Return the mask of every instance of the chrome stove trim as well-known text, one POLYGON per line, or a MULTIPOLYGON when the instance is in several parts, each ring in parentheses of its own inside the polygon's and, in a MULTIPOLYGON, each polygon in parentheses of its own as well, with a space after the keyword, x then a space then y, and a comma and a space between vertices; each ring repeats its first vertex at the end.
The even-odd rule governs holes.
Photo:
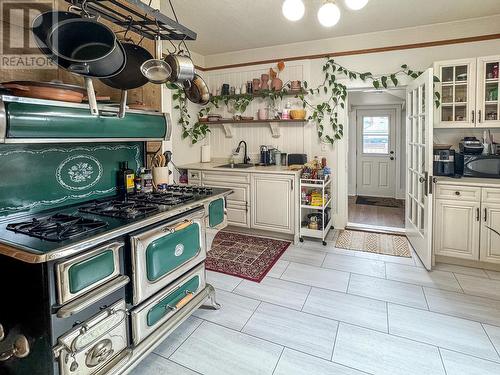
POLYGON ((145 232, 140 233, 131 237, 132 272, 133 286, 133 306, 137 305, 165 287, 173 281, 201 262, 206 259, 204 216, 205 210, 201 208, 188 216, 184 216, 176 220, 154 228, 145 232), (155 281, 150 281, 147 276, 147 269, 146 250, 149 244, 155 240, 173 234, 169 232, 171 227, 185 221, 190 221, 199 226, 199 236, 200 248, 195 256, 155 281))
POLYGON ((120 257, 119 250, 125 246, 125 243, 120 241, 107 244, 101 246, 67 260, 56 265, 57 295, 57 302, 62 305, 73 300, 102 285, 120 274, 120 257), (70 292, 69 269, 76 264, 83 262, 109 250, 113 251, 113 260, 114 270, 110 275, 100 280, 76 293, 70 292))
MULTIPOLYGON (((124 357, 122 361, 118 361, 114 364, 110 363, 93 375, 127 375, 149 354, 158 346, 180 325, 197 309, 208 299, 212 305, 212 300, 215 301, 215 288, 211 285, 206 283, 206 287, 197 295, 181 310, 170 319, 168 320, 154 332, 131 350, 131 352, 123 355, 124 357)), ((218 309, 214 305, 213 309, 218 309)))
POLYGON ((6 111, 5 104, 1 97, 0 98, 0 143, 4 143, 7 138, 7 116, 6 111))
POLYGON ((144 227, 167 219, 174 216, 204 205, 204 203, 221 197, 225 197, 233 192, 228 188, 227 191, 219 194, 213 195, 197 201, 183 205, 166 212, 161 212, 145 219, 98 235, 44 254, 37 254, 31 249, 4 242, 0 239, 0 254, 14 258, 27 263, 42 263, 74 255, 79 253, 91 247, 97 246, 104 242, 144 227))
POLYGON ((57 317, 62 318, 66 318, 78 313, 81 311, 97 302, 106 296, 118 290, 126 285, 130 282, 130 277, 122 275, 117 277, 76 300, 67 304, 59 309, 57 313, 57 317))

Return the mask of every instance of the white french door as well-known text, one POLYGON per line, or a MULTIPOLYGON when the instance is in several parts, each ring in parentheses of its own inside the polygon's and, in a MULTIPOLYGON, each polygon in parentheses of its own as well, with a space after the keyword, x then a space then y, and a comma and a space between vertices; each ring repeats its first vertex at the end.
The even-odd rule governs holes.
POLYGON ((406 233, 409 240, 425 267, 430 270, 432 266, 432 197, 433 137, 433 108, 434 104, 433 71, 431 67, 407 86, 407 127, 406 138, 407 162, 406 225, 406 233))
POLYGON ((356 191, 357 195, 384 197, 396 197, 396 164, 395 160, 396 138, 395 124, 396 110, 372 109, 374 110, 358 110, 356 127, 357 129, 357 166, 356 191))

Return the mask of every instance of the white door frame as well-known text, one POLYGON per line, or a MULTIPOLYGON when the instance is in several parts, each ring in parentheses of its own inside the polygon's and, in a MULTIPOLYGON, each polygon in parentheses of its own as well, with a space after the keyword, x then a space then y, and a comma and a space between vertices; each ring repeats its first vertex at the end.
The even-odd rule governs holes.
MULTIPOLYGON (((395 110, 395 153, 396 157, 395 164, 396 174, 395 176, 396 180, 395 197, 398 199, 405 199, 405 180, 402 181, 401 171, 403 162, 406 159, 402 156, 405 151, 405 147, 403 147, 402 138, 403 127, 402 120, 402 105, 395 104, 391 105, 373 105, 351 106, 349 122, 357 123, 358 111, 371 110, 395 110)), ((355 153, 358 139, 356 133, 352 134, 349 131, 346 136, 349 149, 348 163, 349 179, 348 183, 354 182, 354 193, 357 194, 357 157, 355 153)), ((349 184, 349 195, 352 195, 353 189, 352 184, 349 184)), ((358 90, 350 90, 354 92, 358 90)))

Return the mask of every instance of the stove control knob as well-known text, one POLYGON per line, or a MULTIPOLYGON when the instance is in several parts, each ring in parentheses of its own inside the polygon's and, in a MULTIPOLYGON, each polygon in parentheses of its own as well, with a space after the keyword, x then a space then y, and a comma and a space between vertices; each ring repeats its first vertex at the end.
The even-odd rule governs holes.
POLYGON ((110 358, 114 352, 112 348, 112 341, 108 339, 104 339, 93 347, 88 353, 86 359, 86 365, 89 367, 93 367, 97 366, 101 364, 110 358))

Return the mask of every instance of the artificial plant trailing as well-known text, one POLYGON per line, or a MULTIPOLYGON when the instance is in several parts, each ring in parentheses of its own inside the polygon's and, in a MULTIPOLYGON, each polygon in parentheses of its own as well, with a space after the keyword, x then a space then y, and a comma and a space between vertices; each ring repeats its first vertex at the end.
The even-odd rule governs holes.
MULTIPOLYGON (((345 108, 347 96, 347 86, 338 80, 344 78, 351 80, 360 79, 364 82, 371 82, 374 88, 379 89, 398 86, 399 82, 398 77, 405 76, 415 79, 421 75, 422 71, 414 71, 405 64, 397 71, 387 75, 374 75, 370 72, 359 72, 348 69, 328 57, 322 68, 324 76, 323 82, 314 88, 310 88, 307 81, 303 81, 304 92, 295 95, 302 103, 303 108, 309 108, 312 112, 307 119, 316 123, 318 137, 322 142, 332 144, 343 137, 344 125, 338 121, 338 107, 345 108), (322 103, 313 104, 309 98, 319 94, 326 95, 326 99, 322 103), (325 127, 325 122, 328 122, 328 127, 325 127)), ((251 102, 258 97, 270 100, 272 105, 278 100, 283 98, 290 86, 289 82, 283 89, 278 91, 270 90, 260 91, 259 95, 245 94, 240 95, 212 96, 208 105, 202 108, 198 113, 198 120, 190 126, 190 116, 187 109, 186 97, 183 91, 176 86, 170 87, 176 90, 172 98, 178 103, 173 107, 180 110, 179 123, 183 128, 182 138, 190 137, 193 144, 204 138, 210 130, 207 124, 199 121, 200 118, 210 113, 213 108, 220 108, 221 103, 232 107, 235 112, 243 113, 251 102)), ((436 107, 440 107, 440 93, 435 91, 434 98, 436 107)), ((434 82, 439 82, 438 78, 434 76, 434 82)))

